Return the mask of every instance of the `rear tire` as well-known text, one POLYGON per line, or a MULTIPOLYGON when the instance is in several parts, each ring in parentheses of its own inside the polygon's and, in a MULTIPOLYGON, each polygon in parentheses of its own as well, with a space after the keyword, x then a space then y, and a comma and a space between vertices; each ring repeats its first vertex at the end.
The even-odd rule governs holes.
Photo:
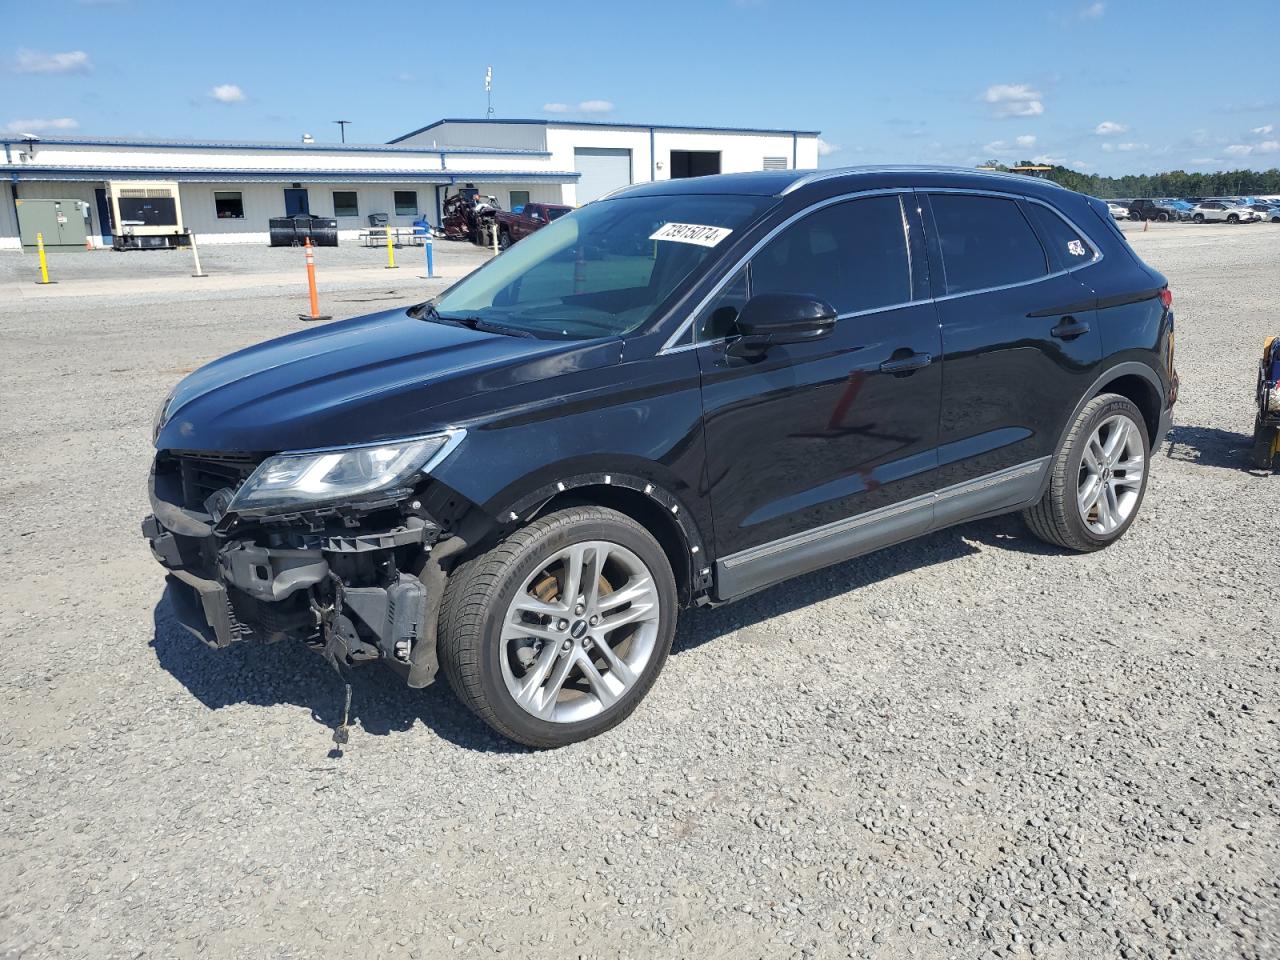
POLYGON ((464 562, 449 576, 440 616, 440 659, 451 687, 462 702, 494 730, 512 740, 536 748, 555 748, 599 735, 626 719, 650 690, 669 654, 677 619, 677 592, 670 564, 661 546, 645 528, 624 514, 602 507, 586 505, 555 511, 514 532, 492 548, 464 562))
POLYGON ((1073 423, 1051 464, 1049 485, 1040 501, 1022 514, 1031 532, 1047 543, 1080 552, 1091 552, 1104 548, 1120 538, 1137 517, 1147 483, 1150 444, 1142 414, 1128 398, 1115 394, 1102 394, 1089 401, 1073 423))
POLYGON ((1205 223, 1205 216, 1201 213, 1195 213, 1192 218, 1193 222, 1200 224, 1205 223))

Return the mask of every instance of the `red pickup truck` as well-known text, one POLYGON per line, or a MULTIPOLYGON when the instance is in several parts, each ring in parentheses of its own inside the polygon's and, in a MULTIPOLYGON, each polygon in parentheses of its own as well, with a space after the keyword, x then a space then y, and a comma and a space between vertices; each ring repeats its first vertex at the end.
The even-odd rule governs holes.
POLYGON ((566 205, 532 202, 524 205, 518 212, 493 211, 499 227, 499 246, 503 251, 519 240, 571 211, 572 207, 566 205))

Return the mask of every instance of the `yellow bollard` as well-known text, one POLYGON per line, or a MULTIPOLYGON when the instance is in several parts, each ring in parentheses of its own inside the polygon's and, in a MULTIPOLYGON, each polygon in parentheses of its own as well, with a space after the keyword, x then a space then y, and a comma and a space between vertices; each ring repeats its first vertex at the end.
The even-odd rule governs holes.
POLYGON ((396 267, 394 256, 394 251, 392 239, 392 229, 389 223, 386 227, 386 236, 388 263, 386 269, 395 269, 396 267))
POLYGON ((39 266, 40 267, 41 279, 37 282, 44 285, 50 284, 48 272, 46 255, 42 233, 37 233, 36 237, 39 266))

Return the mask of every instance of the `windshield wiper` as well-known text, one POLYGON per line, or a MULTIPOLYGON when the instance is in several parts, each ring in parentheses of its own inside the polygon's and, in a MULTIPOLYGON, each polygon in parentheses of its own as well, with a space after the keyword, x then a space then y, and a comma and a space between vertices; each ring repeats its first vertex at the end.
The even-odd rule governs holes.
POLYGON ((535 334, 529 331, 496 323, 477 316, 456 318, 449 318, 476 331, 489 332, 523 338, 534 338, 535 334))
POLYGON ((426 302, 417 313, 418 319, 428 319, 445 324, 464 327, 481 332, 489 332, 523 338, 535 338, 534 334, 525 330, 496 323, 477 316, 455 317, 441 314, 432 302, 426 302))

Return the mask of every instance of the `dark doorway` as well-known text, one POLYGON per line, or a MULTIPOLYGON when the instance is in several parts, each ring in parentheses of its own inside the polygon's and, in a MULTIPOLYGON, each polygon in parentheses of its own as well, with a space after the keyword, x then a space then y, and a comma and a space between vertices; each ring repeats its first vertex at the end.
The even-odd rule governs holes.
POLYGON ((673 150, 670 154, 670 175, 671 179, 695 177, 718 174, 721 172, 721 154, 717 151, 685 151, 673 150))
POLYGON ((96 207, 100 232, 104 244, 111 244, 113 239, 114 227, 106 192, 105 188, 95 188, 96 207))
POLYGON ((284 188, 285 200, 285 216, 293 216, 306 215, 310 214, 308 190, 304 188, 284 188))

